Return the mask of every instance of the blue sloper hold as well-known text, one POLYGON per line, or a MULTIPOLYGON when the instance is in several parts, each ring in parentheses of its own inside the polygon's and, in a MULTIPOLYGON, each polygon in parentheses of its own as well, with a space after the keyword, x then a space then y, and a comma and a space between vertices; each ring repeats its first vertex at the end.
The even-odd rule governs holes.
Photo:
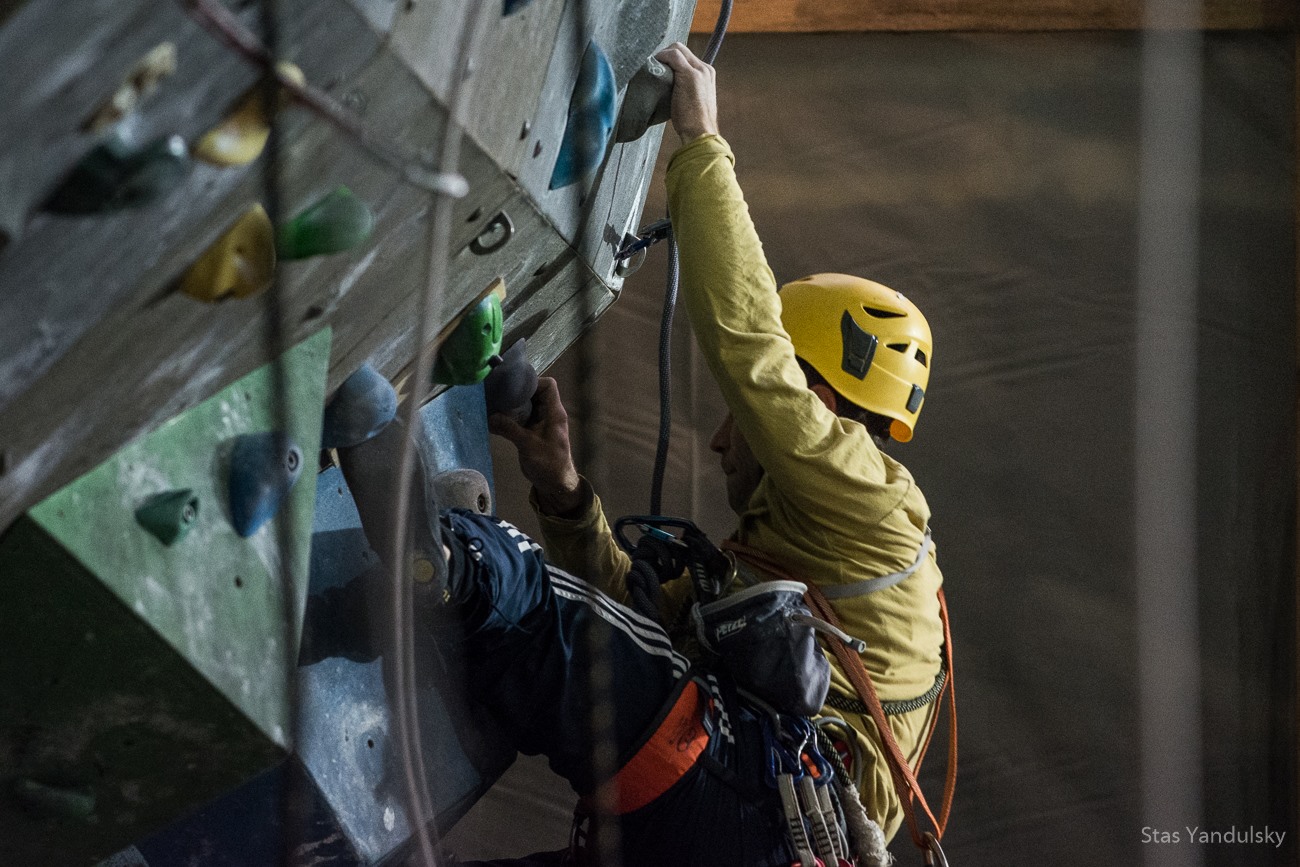
POLYGON ((302 451, 287 434, 277 431, 244 434, 237 439, 231 452, 229 492, 232 523, 238 535, 245 538, 251 536, 277 513, 285 497, 301 474, 303 461, 302 451))
POLYGON ((605 53, 593 39, 587 46, 571 99, 566 127, 550 182, 550 189, 562 188, 579 180, 596 168, 603 160, 616 117, 617 90, 613 69, 605 53))
POLYGON ((503 17, 508 16, 520 10, 529 4, 532 0, 504 0, 502 13, 503 17))
POLYGON ((368 364, 364 364, 346 379, 324 410, 322 433, 322 448, 344 448, 358 445, 378 434, 396 416, 397 394, 391 383, 368 364))

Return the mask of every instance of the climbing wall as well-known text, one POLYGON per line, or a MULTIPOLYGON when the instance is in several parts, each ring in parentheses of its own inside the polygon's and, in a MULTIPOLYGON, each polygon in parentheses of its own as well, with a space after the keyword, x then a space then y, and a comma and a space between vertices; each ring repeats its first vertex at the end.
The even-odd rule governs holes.
MULTIPOLYGON (((12 697, 0 705, 0 859, 7 863, 162 864, 229 846, 235 863, 278 863, 285 846, 304 846, 333 863, 373 864, 408 847, 412 829, 395 784, 386 695, 377 664, 330 659, 298 669, 297 646, 306 597, 375 565, 344 485, 321 442, 372 434, 402 398, 426 404, 426 458, 438 471, 474 467, 490 480, 481 381, 495 355, 525 337, 527 359, 543 369, 614 301, 631 266, 615 257, 636 231, 663 128, 619 110, 634 103, 627 85, 657 49, 686 35, 694 4, 680 0, 594 4, 528 0, 467 4, 421 0, 292 0, 277 3, 275 86, 262 85, 260 4, 142 0, 32 0, 0 4, 0 55, 13 73, 0 78, 0 446, 0 674, 12 697), (461 130, 445 251, 432 242, 439 157, 451 123, 461 130), (433 304, 435 380, 415 382, 419 314, 437 251, 447 277, 433 304), (329 417, 348 389, 383 398, 365 416, 329 417), (297 805, 297 835, 275 831, 285 798, 297 805), (267 107, 275 107, 275 134, 267 147, 267 107)), ((425 684, 419 697, 437 822, 451 824, 514 758, 447 685, 425 684)))
MULTIPOLYGON (((222 44, 182 3, 29 0, 0 22, 0 54, 17 74, 0 81, 0 310, 0 526, 137 438, 266 361, 265 312, 252 284, 212 304, 181 291, 192 266, 257 204, 267 205, 264 157, 249 159, 248 147, 203 148, 205 137, 257 95, 258 67, 222 44)), ((463 84, 459 120, 467 132, 457 166, 469 185, 451 220, 449 282, 437 319, 446 323, 498 276, 505 284, 506 341, 527 336, 533 360, 544 367, 617 295, 623 281, 613 253, 637 226, 662 127, 626 143, 603 143, 628 81, 654 50, 686 33, 693 4, 682 2, 591 4, 534 0, 484 5, 463 84), (588 111, 587 138, 562 153, 572 103, 588 111), (555 186, 557 162, 573 152, 586 157, 555 186), (605 59, 597 75, 580 76, 593 45, 605 59)), ((416 302, 427 285, 430 194, 319 113, 288 97, 279 116, 281 227, 343 186, 366 213, 335 216, 335 252, 280 249, 278 308, 286 346, 330 325, 334 333, 327 386, 332 390, 367 359, 386 376, 398 379, 416 351, 416 302)), ((348 118, 420 169, 436 154, 450 111, 444 102, 468 4, 382 0, 291 0, 280 3, 280 55, 348 118)), ((245 228, 243 279, 267 266, 255 251, 267 232, 245 228)), ((230 6, 250 32, 258 27, 257 3, 230 6)), ((227 136, 247 140, 246 122, 227 136)))

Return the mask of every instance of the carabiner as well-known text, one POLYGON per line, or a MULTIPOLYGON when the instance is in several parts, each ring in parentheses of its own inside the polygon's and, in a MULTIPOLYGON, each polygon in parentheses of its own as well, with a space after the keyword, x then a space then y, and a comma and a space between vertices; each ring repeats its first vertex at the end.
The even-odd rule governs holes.
POLYGON ((925 867, 948 867, 946 856, 936 836, 931 831, 925 831, 923 837, 924 846, 923 850, 925 867))
POLYGON ((667 237, 671 230, 671 222, 667 217, 653 223, 643 229, 637 238, 620 249, 615 255, 615 260, 621 262, 667 237))

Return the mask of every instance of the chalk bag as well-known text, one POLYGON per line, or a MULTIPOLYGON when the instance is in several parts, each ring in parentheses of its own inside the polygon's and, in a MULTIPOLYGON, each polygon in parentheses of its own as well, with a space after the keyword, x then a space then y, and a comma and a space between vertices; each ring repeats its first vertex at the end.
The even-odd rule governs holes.
POLYGON ((824 704, 829 687, 830 666, 809 623, 813 618, 802 597, 807 588, 802 582, 782 580, 762 583, 709 603, 696 603, 691 612, 697 634, 703 646, 717 656, 723 667, 741 687, 780 712, 800 716, 809 716, 818 712, 824 704))

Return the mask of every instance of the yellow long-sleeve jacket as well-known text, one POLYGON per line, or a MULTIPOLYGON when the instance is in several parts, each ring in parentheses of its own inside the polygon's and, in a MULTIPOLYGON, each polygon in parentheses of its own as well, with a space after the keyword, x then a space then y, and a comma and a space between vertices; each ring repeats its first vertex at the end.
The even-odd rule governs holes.
MULTIPOLYGON (((781 320, 776 280, 768 266, 734 173, 734 156, 722 137, 710 134, 691 141, 674 154, 667 171, 670 211, 680 250, 681 295, 696 338, 734 418, 765 474, 741 517, 735 540, 768 554, 800 581, 831 587, 902 571, 913 565, 921 551, 930 517, 928 505, 907 469, 879 450, 863 425, 834 415, 809 389, 781 320)), ((913 575, 887 589, 834 602, 844 629, 867 642, 862 659, 883 701, 914 699, 936 682, 943 639, 937 596, 942 580, 932 545, 913 575)), ((629 559, 615 543, 598 499, 593 494, 583 515, 567 520, 539 514, 549 559, 626 602, 629 559)), ((855 730, 863 761, 860 791, 869 815, 892 837, 901 824, 903 813, 871 718, 826 708, 824 714, 844 718, 855 730)), ((888 718, 900 748, 913 762, 934 703, 888 718)), ((685 577, 664 585, 669 608, 689 603, 690 583, 685 577)), ((832 692, 855 698, 854 690, 831 654, 832 692)))

